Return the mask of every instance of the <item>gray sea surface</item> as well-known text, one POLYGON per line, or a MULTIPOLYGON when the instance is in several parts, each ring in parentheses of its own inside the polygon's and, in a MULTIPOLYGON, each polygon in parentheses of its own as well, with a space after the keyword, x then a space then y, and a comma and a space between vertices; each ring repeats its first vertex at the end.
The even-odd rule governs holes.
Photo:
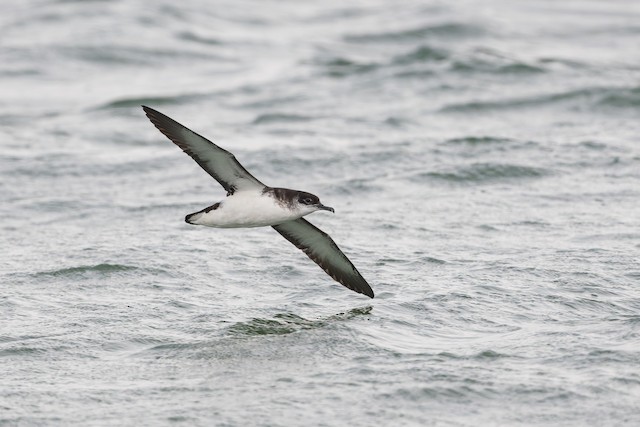
POLYGON ((21 0, 0 3, 0 426, 80 425, 85 426, 640 426, 640 1, 369 0, 109 1, 21 0), (266 184, 310 191, 337 211, 312 213, 307 219, 331 235, 377 292, 373 300, 343 288, 271 228, 217 229, 186 225, 183 217, 225 197, 224 190, 147 121, 140 104, 160 110, 234 153, 243 165, 266 184))

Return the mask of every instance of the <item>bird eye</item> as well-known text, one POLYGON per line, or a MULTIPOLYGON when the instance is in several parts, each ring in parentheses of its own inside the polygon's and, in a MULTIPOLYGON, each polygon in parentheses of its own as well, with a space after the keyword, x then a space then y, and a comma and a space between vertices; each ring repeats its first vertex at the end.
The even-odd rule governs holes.
POLYGON ((311 198, 305 198, 304 200, 303 198, 303 203, 308 205, 311 204, 313 203, 311 202, 313 202, 311 198))

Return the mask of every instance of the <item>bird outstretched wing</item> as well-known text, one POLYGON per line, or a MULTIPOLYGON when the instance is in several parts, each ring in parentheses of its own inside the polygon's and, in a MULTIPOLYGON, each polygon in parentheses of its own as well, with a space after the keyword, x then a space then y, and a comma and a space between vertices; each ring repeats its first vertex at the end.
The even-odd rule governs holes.
POLYGON ((351 262, 338 247, 329 235, 302 218, 285 222, 281 224, 272 226, 276 231, 301 250, 335 280, 349 289, 373 298, 374 296, 373 290, 351 262))
POLYGON ((266 186, 249 173, 237 160, 233 154, 221 148, 205 138, 167 116, 149 107, 142 106, 148 118, 156 128, 196 161, 203 169, 224 187, 228 194, 232 194, 236 191, 255 189, 261 189, 266 186))

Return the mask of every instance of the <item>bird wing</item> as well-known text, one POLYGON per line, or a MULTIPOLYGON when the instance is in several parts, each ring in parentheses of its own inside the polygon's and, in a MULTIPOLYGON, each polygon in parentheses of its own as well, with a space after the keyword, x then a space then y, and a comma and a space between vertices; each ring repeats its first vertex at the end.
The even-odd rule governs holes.
POLYGON ((299 219, 285 222, 281 224, 272 226, 275 230, 301 250, 335 280, 351 290, 374 298, 374 292, 355 267, 334 242, 329 235, 302 218, 299 219))
POLYGON ((237 191, 256 189, 261 189, 266 186, 254 177, 238 162, 233 154, 219 147, 210 141, 167 116, 146 106, 142 106, 148 118, 156 128, 196 161, 204 170, 222 185, 229 195, 237 191))

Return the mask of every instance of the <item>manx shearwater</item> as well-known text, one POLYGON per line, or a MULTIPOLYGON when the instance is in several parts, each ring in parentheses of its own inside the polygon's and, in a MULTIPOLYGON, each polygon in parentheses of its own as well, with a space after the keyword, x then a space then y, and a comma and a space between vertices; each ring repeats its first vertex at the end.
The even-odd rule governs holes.
POLYGON ((301 250, 335 280, 351 290, 374 298, 373 290, 351 262, 338 247, 330 236, 307 221, 302 217, 318 210, 324 210, 335 212, 333 208, 323 205, 317 196, 307 192, 266 186, 247 171, 236 159, 234 155, 165 115, 146 106, 142 106, 147 116, 154 126, 192 158, 227 191, 227 198, 199 211, 186 216, 185 221, 190 224, 222 228, 234 228, 270 226, 301 250))

